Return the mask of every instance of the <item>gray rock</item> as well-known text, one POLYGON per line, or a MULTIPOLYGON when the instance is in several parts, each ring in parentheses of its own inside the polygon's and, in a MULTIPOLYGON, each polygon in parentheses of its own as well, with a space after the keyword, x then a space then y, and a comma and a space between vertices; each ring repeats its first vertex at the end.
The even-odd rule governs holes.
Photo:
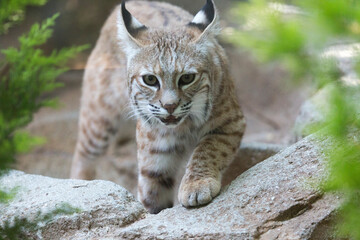
POLYGON ((227 169, 223 175, 222 186, 225 186, 229 184, 241 174, 258 163, 274 155, 284 148, 283 145, 263 143, 256 142, 248 143, 241 143, 241 146, 238 151, 237 155, 233 161, 227 169))
MULTIPOLYGON (((326 84, 323 88, 319 90, 309 99, 302 104, 299 114, 296 119, 294 127, 295 132, 293 142, 295 142, 300 139, 314 132, 309 131, 313 125, 318 127, 314 129, 320 130, 318 126, 323 125, 328 117, 332 115, 332 111, 334 111, 333 104, 334 93, 332 92, 338 87, 333 84, 326 84)), ((350 86, 347 86, 347 91, 345 96, 347 101, 356 103, 360 97, 360 94, 358 90, 360 85, 354 85, 350 86)), ((354 105, 356 113, 360 116, 360 108, 358 105, 354 105)))
MULTIPOLYGON (((302 104, 298 115, 295 121, 295 135, 294 142, 309 134, 307 131, 308 127, 313 124, 321 123, 325 120, 326 116, 331 108, 332 100, 333 96, 332 92, 332 88, 337 87, 332 84, 327 84, 302 104)), ((342 75, 338 81, 348 88, 358 88, 360 85, 360 80, 355 70, 355 65, 358 59, 360 52, 360 43, 345 44, 343 43, 338 43, 327 48, 320 56, 325 59, 333 59, 337 65, 338 69, 342 75)), ((359 97, 358 93, 348 97, 355 99, 356 102, 359 97)))
POLYGON ((142 206, 125 189, 111 182, 100 181, 63 180, 25 174, 14 170, 0 179, 0 185, 9 188, 21 186, 17 197, 7 207, 2 207, 0 221, 16 215, 20 216, 33 217, 38 210, 46 212, 65 202, 82 209, 81 213, 76 213, 70 216, 60 216, 45 225, 34 239, 194 239, 259 239, 263 240, 274 239, 330 239, 329 233, 332 228, 331 222, 342 199, 334 194, 323 194, 315 187, 319 180, 326 176, 325 158, 321 151, 321 144, 329 144, 329 140, 323 141, 317 140, 313 137, 308 137, 249 169, 238 177, 228 186, 223 189, 220 195, 209 204, 203 207, 187 209, 179 205, 172 208, 164 210, 157 215, 147 214, 142 206))
POLYGON ((314 124, 318 124, 324 122, 324 117, 329 109, 329 105, 331 101, 330 96, 331 88, 335 86, 331 85, 328 85, 318 91, 310 98, 303 103, 301 107, 298 115, 295 121, 294 130, 294 142, 295 142, 310 134, 309 133, 309 127, 314 124))
POLYGON ((119 231, 115 236, 121 239, 312 239, 315 235, 323 237, 317 239, 327 239, 326 232, 318 232, 319 227, 324 227, 339 205, 340 199, 334 195, 322 195, 314 186, 314 182, 318 181, 325 173, 323 158, 317 141, 307 138, 288 148, 276 155, 256 165, 241 175, 212 202, 206 206, 200 208, 186 209, 179 205, 161 212, 157 215, 151 215, 119 231))
POLYGON ((98 180, 92 181, 56 179, 37 175, 31 175, 16 171, 11 171, 0 179, 0 186, 10 189, 19 187, 15 198, 8 204, 0 204, 0 225, 6 220, 11 220, 15 217, 25 217, 32 220, 40 210, 43 215, 59 207, 64 203, 68 203, 73 207, 80 209, 80 213, 75 213, 71 215, 61 215, 49 222, 37 233, 33 237, 38 239, 74 239, 73 235, 79 231, 84 238, 98 236, 102 236, 113 228, 125 226, 144 217, 145 210, 141 204, 127 191, 122 187, 111 182, 98 180), (90 231, 95 228, 95 232, 90 231))

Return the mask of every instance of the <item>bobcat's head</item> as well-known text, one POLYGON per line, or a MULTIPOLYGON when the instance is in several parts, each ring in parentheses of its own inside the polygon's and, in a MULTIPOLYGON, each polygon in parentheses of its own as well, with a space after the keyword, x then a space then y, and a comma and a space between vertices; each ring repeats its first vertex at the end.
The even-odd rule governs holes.
POLYGON ((220 64, 215 55, 217 43, 215 38, 219 31, 218 29, 216 9, 212 0, 207 0, 206 4, 195 16, 192 21, 186 25, 176 29, 154 28, 149 28, 142 24, 128 12, 124 0, 118 18, 118 36, 123 50, 127 57, 127 71, 129 94, 135 115, 150 124, 162 124, 172 128, 186 122, 192 121, 197 127, 205 122, 209 117, 212 106, 212 77, 214 64, 220 64))

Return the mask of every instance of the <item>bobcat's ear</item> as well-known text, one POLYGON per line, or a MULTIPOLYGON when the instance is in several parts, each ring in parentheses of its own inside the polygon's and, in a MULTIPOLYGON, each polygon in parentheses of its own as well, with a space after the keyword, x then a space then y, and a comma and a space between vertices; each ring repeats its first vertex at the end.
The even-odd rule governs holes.
POLYGON ((196 27, 202 31, 202 33, 198 39, 202 38, 203 35, 207 35, 210 34, 215 36, 219 34, 220 30, 218 22, 217 10, 214 4, 213 0, 207 0, 206 4, 203 7, 195 16, 192 21, 187 25, 191 27, 196 27))
POLYGON ((125 0, 123 0, 121 5, 121 9, 119 13, 118 12, 117 23, 117 35, 119 40, 121 40, 121 44, 122 44, 125 51, 125 53, 141 48, 142 44, 138 41, 137 37, 141 31, 147 30, 147 27, 141 23, 134 17, 132 16, 125 6, 125 0))

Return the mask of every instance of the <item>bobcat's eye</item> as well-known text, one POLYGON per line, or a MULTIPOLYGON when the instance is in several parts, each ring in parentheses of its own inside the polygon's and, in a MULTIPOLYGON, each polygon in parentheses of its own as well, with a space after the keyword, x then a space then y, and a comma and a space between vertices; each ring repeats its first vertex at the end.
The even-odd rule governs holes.
POLYGON ((145 75, 143 76, 142 76, 144 83, 150 86, 155 86, 159 85, 159 82, 156 76, 152 75, 145 75))
POLYGON ((196 74, 185 74, 181 76, 179 80, 179 84, 180 86, 187 85, 194 81, 196 74))

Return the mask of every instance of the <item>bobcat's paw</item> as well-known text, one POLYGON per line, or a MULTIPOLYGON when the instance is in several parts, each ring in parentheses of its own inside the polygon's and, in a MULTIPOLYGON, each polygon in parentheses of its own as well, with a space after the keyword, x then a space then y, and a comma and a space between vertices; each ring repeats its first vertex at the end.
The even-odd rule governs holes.
POLYGON ((213 178, 205 178, 197 180, 190 180, 184 176, 180 186, 178 195, 179 201, 184 207, 190 207, 202 205, 209 203, 213 198, 219 194, 221 187, 221 182, 213 178))

